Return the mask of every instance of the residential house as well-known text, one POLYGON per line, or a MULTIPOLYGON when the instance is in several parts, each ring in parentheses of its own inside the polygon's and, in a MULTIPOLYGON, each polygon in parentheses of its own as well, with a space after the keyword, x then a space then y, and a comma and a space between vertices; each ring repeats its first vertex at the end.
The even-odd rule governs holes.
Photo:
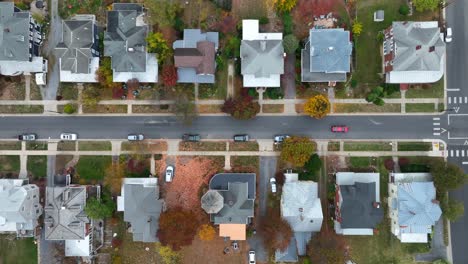
POLYGON ((437 21, 430 21, 426 22, 393 22, 392 26, 384 31, 383 52, 383 67, 387 83, 401 83, 405 84, 414 83, 434 83, 441 79, 444 73, 444 65, 446 47, 437 21))
POLYGON ((242 35, 243 39, 242 39, 240 48, 241 66, 241 72, 243 76, 243 87, 280 87, 280 75, 284 73, 284 50, 282 41, 283 37, 282 33, 259 33, 259 20, 243 20, 242 35))
POLYGON ((60 82, 69 82, 90 83, 97 82, 96 72, 99 67, 99 32, 96 22, 95 15, 76 15, 70 19, 62 21, 62 39, 57 45, 55 50, 59 61, 60 73, 60 82))
POLYGON ((334 226, 336 234, 349 235, 373 235, 378 225, 383 219, 384 214, 380 199, 380 173, 365 173, 343 172, 336 173, 335 222, 334 226))
POLYGON ((440 218, 442 213, 439 203, 436 199, 436 190, 430 174, 426 173, 392 173, 390 176, 388 205, 389 203, 389 213, 391 221, 391 232, 403 243, 428 243, 428 235, 432 233, 432 228, 440 218))
POLYGON ((0 179, 0 233, 8 233, 12 232, 16 233, 18 237, 32 237, 36 235, 35 230, 38 223, 38 219, 43 210, 41 205, 39 202, 39 188, 34 184, 29 184, 27 180, 17 179, 0 179))
POLYGON ((215 56, 218 49, 219 41, 219 36, 218 32, 210 32, 202 33, 200 29, 185 29, 184 31, 183 40, 178 40, 173 43, 175 68, 177 66, 178 83, 215 83, 215 71, 216 69, 215 56))
POLYGON ((117 211, 124 211, 124 221, 129 222, 131 226, 131 231, 133 234, 133 240, 143 242, 158 242, 158 239, 156 235, 159 225, 159 218, 163 205, 163 200, 159 198, 159 193, 158 178, 125 178, 122 185, 121 194, 117 199, 117 211))
POLYGON ((45 214, 44 218, 45 240, 65 240, 65 256, 75 256, 90 257, 93 251, 93 221, 88 217, 84 211, 89 193, 93 191, 91 186, 70 185, 63 187, 47 187, 46 191, 45 214))
POLYGON ((327 82, 330 84, 337 82, 345 82, 347 79, 347 75, 350 71, 352 47, 352 44, 350 40, 350 32, 345 30, 342 28, 332 28, 330 29, 311 29, 309 32, 309 37, 304 48, 301 52, 301 78, 302 82, 327 82))
POLYGON ((14 6, 14 2, 0 2, 0 30, 2 33, 0 37, 0 74, 3 75, 13 76, 20 75, 24 73, 43 73, 47 72, 47 61, 40 56, 40 48, 43 38, 40 25, 33 19, 32 14, 28 11, 23 11, 14 6))
MULTIPOLYGON (((297 173, 287 173, 285 176, 285 182, 282 189, 281 206, 280 208, 282 217, 289 223, 294 233, 294 238, 296 245, 296 255, 306 255, 306 246, 310 240, 314 232, 320 231, 323 220, 323 214, 320 199, 318 196, 318 183, 311 181, 299 181, 297 173)), ((283 256, 285 252, 276 251, 275 257, 278 262, 283 256)), ((295 252, 288 248, 288 256, 295 252)))
POLYGON ((104 37, 104 56, 110 56, 112 61, 111 65, 113 72, 113 82, 126 82, 132 79, 137 79, 141 82, 146 83, 156 83, 158 80, 158 62, 155 54, 148 53, 146 40, 148 33, 148 26, 145 22, 144 17, 145 14, 142 6, 138 4, 128 3, 113 3, 112 10, 107 12, 107 28, 104 37))
POLYGON ((249 224, 254 216, 254 206, 256 181, 255 174, 251 173, 221 173, 213 176, 209 184, 209 190, 201 197, 201 207, 210 215, 210 219, 215 225, 219 225, 219 235, 223 237, 228 237, 232 240, 246 240, 246 225, 249 224))

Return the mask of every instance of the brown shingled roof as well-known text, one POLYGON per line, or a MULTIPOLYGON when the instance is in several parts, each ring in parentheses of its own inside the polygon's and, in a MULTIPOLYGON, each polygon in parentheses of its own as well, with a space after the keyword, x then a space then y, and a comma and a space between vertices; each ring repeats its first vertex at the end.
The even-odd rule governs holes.
POLYGON ((215 58, 214 60, 215 52, 215 47, 214 43, 207 41, 197 42, 197 48, 179 48, 175 49, 174 54, 175 67, 191 68, 195 68, 197 74, 215 74, 215 58))

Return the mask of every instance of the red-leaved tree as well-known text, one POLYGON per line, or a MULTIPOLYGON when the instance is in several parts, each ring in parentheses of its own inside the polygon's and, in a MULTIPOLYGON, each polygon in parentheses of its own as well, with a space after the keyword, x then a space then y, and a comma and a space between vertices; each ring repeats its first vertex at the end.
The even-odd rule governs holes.
POLYGON ((345 257, 347 254, 347 247, 346 242, 343 237, 333 232, 322 230, 320 233, 314 236, 311 240, 308 246, 308 253, 313 263, 321 264, 340 263, 345 263, 345 257))
POLYGON ((172 87, 176 85, 177 83, 178 75, 177 77, 177 72, 176 68, 172 65, 164 65, 162 74, 163 84, 167 87, 172 87))
POLYGON ((191 211, 182 209, 180 206, 176 208, 170 209, 165 212, 161 213, 159 221, 159 230, 157 231, 157 235, 161 243, 166 246, 170 246, 174 250, 179 250, 182 246, 186 246, 191 244, 198 228, 200 224, 195 213, 191 211))
POLYGON ((282 251, 286 250, 290 242, 293 232, 288 222, 282 218, 278 212, 274 212, 271 210, 269 210, 268 214, 264 217, 260 219, 261 223, 259 232, 260 230, 265 245, 274 251, 278 249, 282 251))
POLYGON ((226 100, 222 108, 222 112, 230 114, 233 117, 237 119, 244 120, 250 119, 254 117, 258 114, 260 110, 260 106, 258 102, 254 102, 250 96, 244 97, 239 97, 235 99, 230 98, 226 100))

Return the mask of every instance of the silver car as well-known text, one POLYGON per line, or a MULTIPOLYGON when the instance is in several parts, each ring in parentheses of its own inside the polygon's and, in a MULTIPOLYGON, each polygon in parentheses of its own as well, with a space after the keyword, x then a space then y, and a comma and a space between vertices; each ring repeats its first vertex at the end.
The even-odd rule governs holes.
POLYGON ((272 177, 271 179, 270 177, 270 181, 272 193, 276 193, 277 191, 276 179, 272 177))
POLYGON ((140 141, 144 140, 144 135, 142 134, 129 134, 127 138, 130 141, 140 141))

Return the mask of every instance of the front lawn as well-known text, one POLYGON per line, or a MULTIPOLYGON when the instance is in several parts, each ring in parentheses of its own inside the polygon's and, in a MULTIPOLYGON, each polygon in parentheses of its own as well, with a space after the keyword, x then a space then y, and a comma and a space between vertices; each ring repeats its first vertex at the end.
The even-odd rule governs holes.
POLYGON ((9 176, 16 175, 19 173, 20 169, 20 157, 15 155, 3 155, 5 156, 0 156, 0 176, 9 176))
POLYGON ((444 78, 442 77, 439 81, 432 84, 422 84, 410 85, 410 86, 406 93, 406 98, 443 98, 444 96, 444 78))
POLYGON ((432 150, 432 143, 430 142, 398 142, 398 151, 428 151, 432 150))
POLYGON ((111 156, 80 156, 79 160, 76 166, 77 173, 80 179, 80 185, 82 181, 85 183, 91 182, 93 184, 100 180, 104 178, 105 171, 107 167, 111 164, 111 156))
POLYGON ((362 104, 342 103, 337 103, 333 104, 334 109, 334 113, 359 113, 357 112, 366 113, 374 113, 391 112, 393 113, 398 112, 396 113, 401 112, 401 105, 399 104, 384 104, 383 106, 379 106, 374 104, 362 104))
POLYGON ((388 142, 345 142, 344 145, 344 151, 391 151, 392 149, 392 145, 388 142))
POLYGON ((412 113, 431 112, 437 112, 435 109, 435 105, 432 103, 407 103, 405 106, 407 114, 408 113, 412 113))
POLYGON ((182 151, 226 151, 226 142, 218 141, 203 141, 199 142, 180 142, 179 145, 179 150, 182 151))
POLYGON ((0 235, 0 263, 4 263, 27 264, 36 264, 38 259, 37 254, 37 246, 34 242, 34 238, 30 238, 16 239, 16 235, 0 235))
POLYGON ((31 175, 35 179, 42 178, 47 176, 47 156, 28 156, 27 163, 27 170, 29 175, 31 175))

